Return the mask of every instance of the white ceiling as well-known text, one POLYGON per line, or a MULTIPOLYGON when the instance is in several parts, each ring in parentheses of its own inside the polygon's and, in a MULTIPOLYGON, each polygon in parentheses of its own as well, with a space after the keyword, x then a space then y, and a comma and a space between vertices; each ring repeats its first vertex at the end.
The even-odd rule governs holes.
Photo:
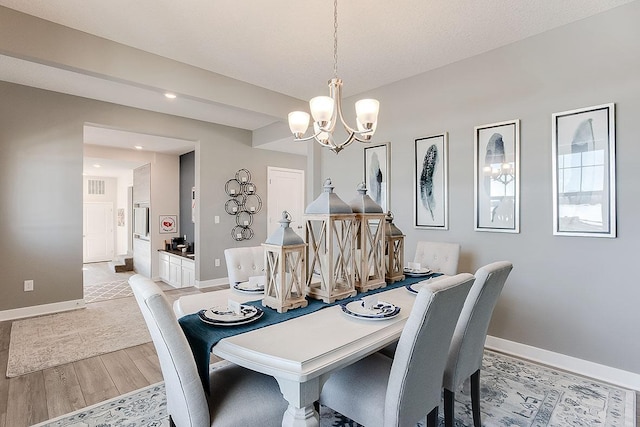
MULTIPOLYGON (((326 0, 246 0, 242 1, 222 0, 108 0, 0 0, 0 5, 94 35, 303 100, 327 92, 326 83, 333 73, 333 2, 326 0)), ((404 0, 389 1, 339 0, 338 74, 344 81, 344 96, 351 96, 491 50, 627 3, 634 0, 404 0)), ((278 121, 278 117, 199 99, 184 99, 169 102, 155 90, 121 81, 31 62, 25 58, 0 56, 0 80, 201 120, 254 130, 278 121)))

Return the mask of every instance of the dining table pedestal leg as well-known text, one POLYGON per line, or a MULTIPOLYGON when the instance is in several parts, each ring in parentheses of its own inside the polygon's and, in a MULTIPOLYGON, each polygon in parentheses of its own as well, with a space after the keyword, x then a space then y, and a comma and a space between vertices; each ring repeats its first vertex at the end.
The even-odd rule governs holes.
POLYGON ((318 400, 322 386, 327 379, 317 377, 303 383, 295 381, 278 378, 276 378, 283 396, 290 403, 284 414, 282 424, 283 427, 319 427, 319 415, 314 407, 314 403, 318 400))

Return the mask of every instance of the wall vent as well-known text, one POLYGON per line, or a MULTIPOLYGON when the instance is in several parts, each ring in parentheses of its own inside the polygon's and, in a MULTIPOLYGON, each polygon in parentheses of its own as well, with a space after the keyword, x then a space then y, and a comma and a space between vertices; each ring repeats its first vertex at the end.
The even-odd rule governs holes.
POLYGON ((104 195, 105 193, 105 181, 103 180, 89 179, 88 182, 88 194, 91 195, 104 195))

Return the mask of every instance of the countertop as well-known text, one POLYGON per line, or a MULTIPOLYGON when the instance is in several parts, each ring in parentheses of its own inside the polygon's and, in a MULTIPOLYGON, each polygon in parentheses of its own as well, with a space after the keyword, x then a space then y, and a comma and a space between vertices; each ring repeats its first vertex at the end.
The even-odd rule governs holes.
POLYGON ((158 249, 159 252, 164 252, 168 253, 172 255, 180 256, 190 260, 194 260, 195 256, 194 252, 186 252, 184 253, 180 250, 170 250, 158 249))

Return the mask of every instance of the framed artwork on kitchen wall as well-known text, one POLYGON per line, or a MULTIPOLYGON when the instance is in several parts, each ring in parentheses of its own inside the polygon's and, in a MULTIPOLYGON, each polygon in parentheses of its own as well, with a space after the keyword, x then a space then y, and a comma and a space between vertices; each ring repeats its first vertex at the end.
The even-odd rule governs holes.
POLYGON ((616 238, 616 192, 615 169, 615 117, 614 104, 610 103, 552 114, 553 216, 554 235, 601 237, 616 238))
POLYGON ((419 228, 448 230, 448 133, 439 134, 415 139, 414 152, 414 227, 419 228))
POLYGON ((519 129, 519 120, 507 121, 479 126, 475 127, 474 150, 474 195, 475 231, 519 233, 519 148, 520 144, 519 129))

